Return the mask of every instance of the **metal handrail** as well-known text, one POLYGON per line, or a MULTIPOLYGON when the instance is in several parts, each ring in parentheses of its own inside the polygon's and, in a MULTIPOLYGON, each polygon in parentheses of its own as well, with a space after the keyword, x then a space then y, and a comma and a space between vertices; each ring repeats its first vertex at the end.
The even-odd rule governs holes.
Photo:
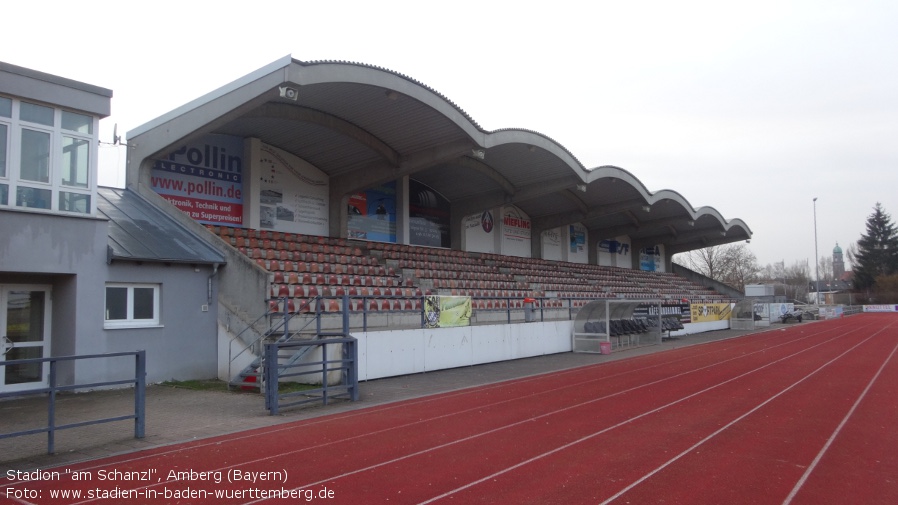
MULTIPOLYGON (((269 329, 250 343, 245 346, 242 350, 232 357, 231 357, 230 362, 232 362, 247 350, 253 347, 261 341, 271 335, 285 324, 283 320, 275 326, 269 326, 269 329)), ((238 339, 245 332, 262 319, 280 313, 268 310, 249 325, 243 330, 231 338, 230 343, 238 339)), ((304 300, 304 304, 301 307, 308 305, 309 307, 312 303, 308 300, 304 300)), ((300 331, 310 324, 308 323, 299 330, 300 331)))
POLYGON ((135 423, 134 434, 135 438, 145 438, 146 402, 146 350, 137 351, 39 358, 31 358, 18 360, 0 361, 0 367, 41 363, 49 363, 48 386, 20 391, 0 393, 0 398, 13 398, 48 393, 48 426, 40 428, 0 434, 0 439, 46 432, 48 436, 48 454, 55 454, 55 431, 134 418, 135 423), (67 424, 57 426, 55 420, 56 392, 125 384, 133 384, 135 391, 135 410, 133 414, 67 424), (134 378, 72 385, 57 385, 57 363, 61 361, 72 361, 85 359, 112 358, 124 356, 135 356, 135 371, 134 378))
MULTIPOLYGON (((258 322, 264 318, 280 313, 269 309, 246 328, 237 334, 229 340, 228 349, 229 354, 228 373, 228 377, 232 377, 233 373, 231 366, 233 362, 248 350, 254 347, 266 338, 270 336, 283 327, 285 335, 289 332, 288 324, 290 319, 288 312, 284 312, 285 317, 277 325, 273 326, 269 323, 269 328, 255 340, 248 344, 235 355, 232 352, 230 343, 240 338, 242 334, 251 328, 258 322)), ((311 305, 312 298, 308 300, 304 300, 299 309, 311 305)), ((305 323, 300 329, 293 333, 299 333, 311 324, 311 320, 305 323)), ((278 298, 283 300, 286 308, 287 298, 278 298)), ((321 297, 314 297, 315 301, 321 297)))

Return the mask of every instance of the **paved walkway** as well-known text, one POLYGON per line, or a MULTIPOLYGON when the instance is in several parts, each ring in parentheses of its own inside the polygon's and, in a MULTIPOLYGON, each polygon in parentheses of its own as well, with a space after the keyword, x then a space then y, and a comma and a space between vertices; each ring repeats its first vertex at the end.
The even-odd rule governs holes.
MULTIPOLYGON (((615 360, 744 335, 751 331, 724 330, 671 339, 660 345, 620 351, 609 355, 566 353, 368 381, 360 383, 360 402, 343 401, 326 406, 319 405, 285 410, 278 416, 269 416, 262 395, 249 393, 199 391, 156 385, 147 387, 145 439, 134 439, 134 422, 122 421, 65 430, 56 433, 56 454, 47 456, 47 435, 39 434, 0 440, 0 476, 11 470, 32 470, 141 450, 321 416, 502 381, 615 360)), ((57 399, 57 425, 85 420, 126 415, 133 412, 134 404, 133 388, 63 395, 57 399)), ((46 397, 0 401, 0 434, 47 425, 46 397)))

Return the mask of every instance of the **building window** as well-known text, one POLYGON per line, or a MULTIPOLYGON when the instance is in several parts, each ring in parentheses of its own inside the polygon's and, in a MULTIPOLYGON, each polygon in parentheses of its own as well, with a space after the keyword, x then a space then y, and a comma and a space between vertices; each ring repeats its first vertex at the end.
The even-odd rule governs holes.
POLYGON ((151 284, 106 284, 105 323, 105 328, 126 328, 156 326, 160 326, 160 286, 151 284))
POLYGON ((95 213, 97 138, 96 133, 98 118, 75 112, 0 96, 0 205, 69 213, 90 214, 95 213))

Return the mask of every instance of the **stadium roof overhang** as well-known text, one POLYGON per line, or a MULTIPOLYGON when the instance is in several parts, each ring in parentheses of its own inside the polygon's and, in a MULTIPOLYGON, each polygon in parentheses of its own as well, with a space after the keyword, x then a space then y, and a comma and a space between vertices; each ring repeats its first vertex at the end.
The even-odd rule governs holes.
POLYGON ((515 204, 532 219, 534 232, 582 222, 596 239, 628 235, 636 245, 665 244, 671 255, 688 250, 750 239, 751 231, 741 219, 727 220, 711 207, 696 208, 674 191, 649 192, 635 176, 620 168, 609 166, 587 169, 566 148, 543 134, 519 128, 485 132, 467 113, 433 89, 406 76, 382 68, 347 62, 300 62, 288 56, 129 132, 128 184, 148 187, 150 161, 194 138, 210 133, 253 137, 298 156, 330 176, 331 197, 342 197, 407 175, 435 189, 451 202, 453 216, 465 216, 504 204, 515 204))

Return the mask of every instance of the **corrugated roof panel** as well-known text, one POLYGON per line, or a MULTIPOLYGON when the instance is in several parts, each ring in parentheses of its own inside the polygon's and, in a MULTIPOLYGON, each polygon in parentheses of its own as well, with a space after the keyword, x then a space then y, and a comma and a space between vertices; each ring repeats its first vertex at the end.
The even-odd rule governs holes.
POLYGON ((130 190, 113 188, 99 188, 97 206, 99 213, 109 219, 109 244, 113 251, 112 258, 124 260, 180 263, 200 263, 209 264, 226 262, 224 255, 207 241, 195 234, 130 190))

